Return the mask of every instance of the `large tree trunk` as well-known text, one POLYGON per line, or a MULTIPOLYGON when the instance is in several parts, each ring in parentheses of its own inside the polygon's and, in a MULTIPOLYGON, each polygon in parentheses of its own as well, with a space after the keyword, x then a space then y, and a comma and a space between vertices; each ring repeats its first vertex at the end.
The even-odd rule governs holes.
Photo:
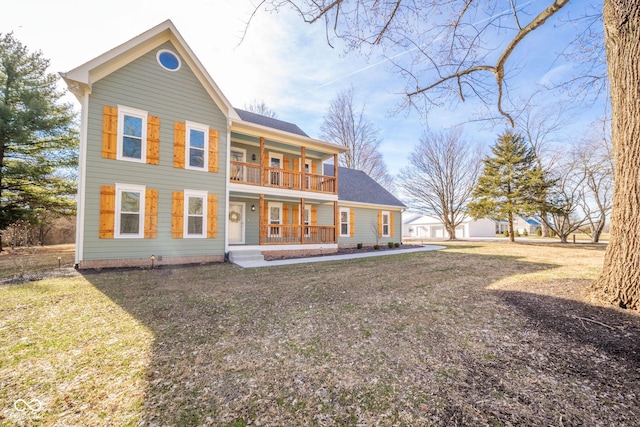
POLYGON ((635 0, 605 0, 603 13, 612 109, 612 138, 615 170, 613 174, 615 178, 610 240, 606 251, 603 272, 594 285, 596 295, 622 307, 640 309, 640 4, 635 0))

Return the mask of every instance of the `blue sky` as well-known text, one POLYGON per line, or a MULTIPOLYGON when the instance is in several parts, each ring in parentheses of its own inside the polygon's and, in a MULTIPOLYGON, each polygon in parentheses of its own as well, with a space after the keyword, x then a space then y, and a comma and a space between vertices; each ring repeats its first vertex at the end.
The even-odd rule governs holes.
MULTIPOLYGON (((278 113, 280 119, 296 123, 312 137, 318 137, 322 120, 331 100, 339 92, 352 86, 356 89, 357 103, 365 103, 365 116, 379 127, 382 140, 381 151, 392 175, 407 164, 408 155, 427 127, 438 130, 465 123, 465 136, 490 146, 505 126, 504 122, 493 125, 486 122, 469 122, 486 110, 476 101, 446 103, 442 108, 432 109, 426 119, 413 109, 391 114, 399 103, 405 82, 381 57, 374 54, 368 58, 355 54, 345 54, 341 48, 330 48, 326 42, 324 27, 305 24, 297 16, 285 11, 276 14, 260 13, 253 20, 242 43, 239 43, 253 7, 251 0, 220 0, 180 2, 157 0, 93 2, 77 0, 20 0, 4 6, 0 19, 0 33, 11 32, 32 51, 39 50, 50 60, 52 72, 67 71, 130 39, 167 19, 171 19, 193 51, 234 106, 241 108, 255 100, 262 101, 278 113)), ((572 26, 555 22, 517 51, 512 64, 518 68, 509 83, 512 93, 528 97, 537 84, 568 77, 574 65, 557 58, 556 51, 572 35, 572 26)), ((588 110, 576 110, 566 121, 572 124, 555 136, 559 145, 585 130, 604 107, 601 101, 588 110)), ((542 104, 552 104, 562 95, 549 94, 538 98, 542 104)), ((546 4, 536 0, 523 3, 546 4)), ((68 98, 79 108, 75 98, 68 98)))

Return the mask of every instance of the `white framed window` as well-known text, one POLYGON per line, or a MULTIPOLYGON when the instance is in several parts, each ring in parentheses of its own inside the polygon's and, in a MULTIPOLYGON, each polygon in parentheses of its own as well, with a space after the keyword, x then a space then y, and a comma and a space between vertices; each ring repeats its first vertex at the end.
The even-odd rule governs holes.
POLYGON ((390 213, 387 211, 383 211, 382 214, 382 230, 381 235, 384 237, 390 237, 390 213))
MULTIPOLYGON (((246 181, 246 166, 233 163, 231 163, 230 172, 230 179, 237 181, 246 181)), ((237 147, 231 147, 230 152, 230 158, 232 162, 246 163, 246 149, 237 147)))
POLYGON ((269 218, 269 225, 270 223, 269 232, 270 237, 279 237, 281 234, 282 214, 282 203, 276 202, 268 202, 269 218))
MULTIPOLYGON (((276 169, 281 169, 285 166, 283 160, 284 156, 282 154, 274 153, 269 153, 269 167, 276 169)), ((275 170, 271 169, 269 174, 270 180, 270 185, 276 186, 280 186, 283 181, 282 170, 275 170)))
POLYGON ((346 236, 346 237, 350 236, 350 209, 348 208, 340 208, 340 236, 346 236))
POLYGON ((179 57, 175 53, 167 49, 163 49, 158 51, 156 58, 159 64, 166 70, 174 72, 179 70, 181 66, 181 62, 179 57))
POLYGON ((208 170, 209 135, 209 126, 193 122, 185 121, 185 135, 186 139, 185 154, 185 166, 187 169, 202 170, 208 170))
POLYGON ((184 192, 184 232, 183 236, 186 238, 207 238, 207 197, 208 193, 206 191, 186 190, 184 192))
POLYGON ((147 122, 148 112, 145 111, 118 105, 117 149, 116 159, 145 163, 146 159, 147 122))
POLYGON ((115 229, 114 238, 144 238, 144 230, 145 186, 126 184, 116 184, 116 200, 115 223, 115 229))

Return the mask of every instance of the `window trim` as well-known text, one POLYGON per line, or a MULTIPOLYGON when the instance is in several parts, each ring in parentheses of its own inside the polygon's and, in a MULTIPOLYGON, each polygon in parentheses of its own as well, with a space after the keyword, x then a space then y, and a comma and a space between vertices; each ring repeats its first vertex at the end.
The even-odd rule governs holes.
POLYGON ((114 238, 122 238, 126 239, 131 238, 144 238, 145 202, 146 187, 145 186, 130 184, 124 184, 116 183, 116 189, 115 193, 116 197, 115 212, 114 238), (123 192, 136 192, 140 193, 139 228, 138 234, 121 234, 120 230, 122 213, 121 208, 121 196, 123 192))
POLYGON ((390 236, 391 230, 391 218, 390 211, 382 211, 382 215, 381 224, 382 227, 381 234, 382 237, 392 237, 390 236), (385 216, 387 219, 387 223, 385 224, 385 216), (387 228, 386 233, 385 232, 385 226, 386 224, 387 228))
POLYGON ((340 213, 340 237, 350 237, 350 213, 351 209, 347 208, 341 207, 339 211, 340 213), (342 213, 346 213, 346 233, 342 233, 342 227, 345 222, 342 221, 342 213))
POLYGON ((184 190, 183 195, 184 214, 183 218, 183 238, 207 238, 208 199, 208 191, 192 190, 184 190), (202 234, 189 234, 189 206, 188 202, 190 197, 200 197, 203 203, 203 207, 202 218, 203 216, 202 230, 202 234))
MULTIPOLYGON (((185 121, 185 169, 203 171, 208 172, 209 150, 209 126, 200 123, 185 121), (204 152, 203 165, 202 167, 192 166, 190 163, 191 138, 190 131, 192 130, 202 131, 204 134, 204 152)), ((201 148, 195 148, 199 150, 201 148)))
POLYGON ((117 128, 117 138, 116 159, 119 160, 129 161, 139 163, 146 163, 147 151, 147 137, 148 115, 147 111, 137 109, 125 106, 118 105, 117 128), (140 159, 123 156, 124 140, 124 115, 139 118, 142 120, 141 139, 141 155, 140 159))

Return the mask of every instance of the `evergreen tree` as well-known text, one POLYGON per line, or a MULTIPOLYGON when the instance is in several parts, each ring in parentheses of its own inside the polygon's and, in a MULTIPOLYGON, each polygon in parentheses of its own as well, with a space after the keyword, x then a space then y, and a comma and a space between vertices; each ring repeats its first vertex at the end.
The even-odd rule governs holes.
MULTIPOLYGON (((0 35, 0 231, 17 220, 24 219, 34 224, 42 223, 41 213, 68 215, 74 212, 76 186, 73 176, 77 163, 78 138, 74 121, 75 115, 70 105, 59 102, 64 93, 57 89, 57 75, 46 72, 50 62, 43 57, 41 52, 31 53, 10 34, 0 35)), ((3 244, 0 239, 0 251, 3 244)))
POLYGON ((514 242, 514 230, 513 225, 514 217, 518 215, 524 215, 539 211, 542 204, 541 196, 549 185, 545 180, 545 173, 537 164, 534 152, 526 143, 523 136, 507 131, 500 135, 495 145, 491 147, 492 156, 483 159, 484 167, 473 193, 474 200, 468 205, 469 214, 475 218, 489 217, 508 220, 510 241, 514 242))

